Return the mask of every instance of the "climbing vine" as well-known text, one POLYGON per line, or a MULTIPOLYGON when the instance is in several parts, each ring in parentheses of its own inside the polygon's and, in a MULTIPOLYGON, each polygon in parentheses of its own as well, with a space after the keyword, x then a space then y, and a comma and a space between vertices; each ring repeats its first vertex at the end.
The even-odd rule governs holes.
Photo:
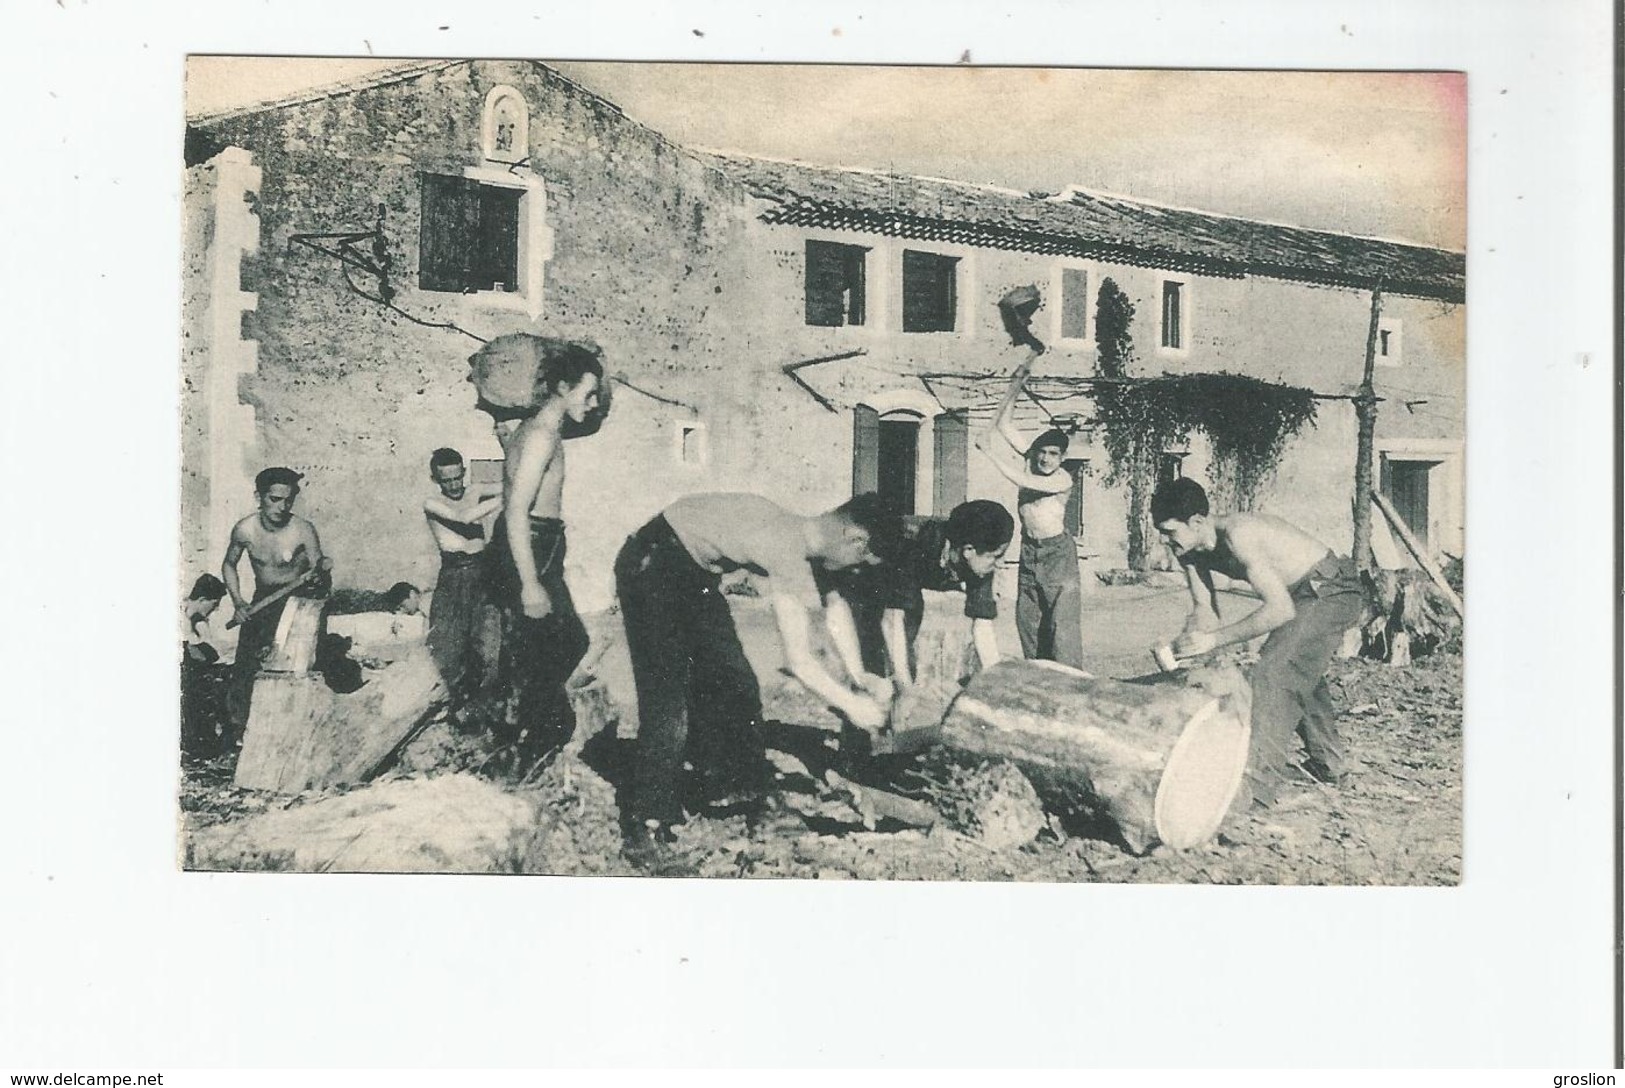
POLYGON ((1310 390, 1267 382, 1248 376, 1220 372, 1167 375, 1101 388, 1096 396, 1097 414, 1114 481, 1169 446, 1186 443, 1194 431, 1205 434, 1212 450, 1212 484, 1221 505, 1247 510, 1274 471, 1284 445, 1316 417, 1316 402, 1310 390))
POLYGON ((1096 309, 1097 377, 1107 379, 1095 387, 1096 419, 1109 461, 1108 482, 1128 485, 1130 501, 1128 536, 1130 566, 1144 567, 1152 539, 1148 512, 1150 491, 1155 481, 1161 451, 1188 442, 1193 432, 1203 432, 1211 446, 1210 492, 1217 507, 1248 510, 1272 475, 1285 444, 1315 419, 1316 402, 1312 391, 1230 373, 1194 373, 1135 379, 1128 374, 1135 355, 1129 330, 1136 308, 1111 278, 1101 281, 1096 309))

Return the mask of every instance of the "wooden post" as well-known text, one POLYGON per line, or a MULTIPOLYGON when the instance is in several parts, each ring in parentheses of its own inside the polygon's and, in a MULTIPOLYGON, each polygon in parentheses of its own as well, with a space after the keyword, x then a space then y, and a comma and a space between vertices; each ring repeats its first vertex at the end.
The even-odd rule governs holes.
POLYGON ((1373 490, 1370 495, 1378 505, 1396 533, 1417 562, 1433 582, 1440 593, 1459 617, 1465 618, 1463 602, 1449 584, 1442 571, 1415 536, 1402 517, 1386 497, 1379 492, 1373 490))
POLYGON ((1363 381, 1354 401, 1358 424, 1357 455, 1355 470, 1352 555, 1357 566, 1363 570, 1373 567, 1371 547, 1371 500, 1374 451, 1374 436, 1377 414, 1377 400, 1374 390, 1374 363, 1383 303, 1380 283, 1372 290, 1367 344, 1365 353, 1363 381))

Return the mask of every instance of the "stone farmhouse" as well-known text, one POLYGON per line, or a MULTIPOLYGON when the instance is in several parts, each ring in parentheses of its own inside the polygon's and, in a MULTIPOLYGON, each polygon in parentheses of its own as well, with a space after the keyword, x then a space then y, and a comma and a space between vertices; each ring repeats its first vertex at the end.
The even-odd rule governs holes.
MULTIPOLYGON (((252 509, 252 474, 267 464, 287 464, 308 476, 301 508, 317 525, 342 585, 430 584, 437 560, 420 511, 434 447, 461 448, 482 480, 499 478, 501 452, 467 382, 467 359, 483 339, 518 330, 597 340, 616 378, 614 413, 599 435, 569 443, 570 579, 584 610, 611 603, 610 563, 622 537, 675 497, 696 490, 755 490, 809 513, 877 488, 916 514, 942 513, 969 496, 1015 501, 1014 492, 968 441, 1024 352, 1006 337, 995 303, 1011 287, 1036 283, 1045 299, 1033 329, 1049 345, 1017 420, 1034 433, 1057 419, 1077 430, 1069 454, 1081 561, 1097 570, 1124 565, 1126 504, 1091 425, 1097 290, 1108 277, 1134 302, 1135 374, 1231 372, 1321 393, 1315 424, 1290 441, 1257 506, 1295 520, 1345 552, 1350 542, 1357 421, 1349 399, 1362 380, 1373 286, 1385 294, 1376 364, 1380 485, 1433 552, 1463 554, 1465 256, 1434 248, 1183 209, 1078 189, 1050 195, 849 167, 808 165, 681 147, 542 62, 467 60, 424 63, 248 109, 188 119, 185 189, 182 577, 217 568, 231 523, 252 509)), ((1203 477, 1207 454, 1200 440, 1164 451, 1161 471, 1203 477)), ((1378 559, 1397 564, 1401 553, 1378 533, 1378 559)))

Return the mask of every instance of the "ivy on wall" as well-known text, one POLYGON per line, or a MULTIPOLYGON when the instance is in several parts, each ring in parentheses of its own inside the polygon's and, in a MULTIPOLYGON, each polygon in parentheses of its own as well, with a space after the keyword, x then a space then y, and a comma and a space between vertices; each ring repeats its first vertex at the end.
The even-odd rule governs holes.
POLYGON ((1108 483, 1128 485, 1130 501, 1128 535, 1129 566, 1144 569, 1153 540, 1148 511, 1161 451, 1187 443, 1195 431, 1205 435, 1212 450, 1210 493, 1217 508, 1249 510, 1265 484, 1272 477, 1285 444, 1316 418, 1316 400, 1312 391, 1227 372, 1170 374, 1149 378, 1132 378, 1129 373, 1135 354, 1129 330, 1136 308, 1111 278, 1103 279, 1097 298, 1097 378, 1105 379, 1095 386, 1096 421, 1109 461, 1108 483))

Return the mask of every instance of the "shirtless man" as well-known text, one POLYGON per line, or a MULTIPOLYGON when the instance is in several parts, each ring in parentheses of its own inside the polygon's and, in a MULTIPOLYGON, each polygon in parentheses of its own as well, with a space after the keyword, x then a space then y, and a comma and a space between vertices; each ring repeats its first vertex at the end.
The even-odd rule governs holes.
POLYGON ((1023 455, 1025 463, 1019 470, 994 453, 986 431, 977 433, 976 445, 1018 489, 1018 516, 1022 529, 1016 612, 1016 623, 1024 657, 1052 660, 1082 669, 1081 592, 1076 541, 1065 531, 1065 511, 1074 480, 1061 464, 1070 440, 1060 429, 1048 429, 1028 446, 1011 421, 1011 411, 1026 376, 1018 371, 991 426, 1013 452, 1023 455))
MULTIPOLYGON (((744 569, 763 580, 776 624, 786 669, 805 687, 856 725, 872 732, 882 728, 887 713, 869 692, 852 690, 829 673, 811 650, 808 610, 820 606, 817 573, 871 564, 891 553, 892 522, 872 493, 813 517, 797 515, 765 497, 741 493, 701 494, 681 497, 628 538, 615 563, 616 582, 637 691, 639 722, 631 796, 624 807, 629 848, 640 853, 670 836, 670 826, 683 820, 685 792, 702 807, 732 786, 759 796, 765 784, 759 681, 743 649, 731 610, 720 589, 721 576, 744 569), (683 790, 685 761, 715 785, 683 790)), ((858 669, 853 680, 881 682, 858 669)))
POLYGON ((588 635, 575 609, 563 575, 566 553, 565 528, 561 516, 566 467, 565 438, 595 430, 603 415, 603 365, 596 345, 513 333, 492 341, 471 359, 477 382, 482 376, 493 389, 502 374, 529 375, 515 386, 534 390, 535 405, 506 409, 485 401, 505 451, 502 512, 493 532, 494 593, 504 612, 501 675, 510 686, 512 711, 502 726, 522 762, 532 762, 562 747, 574 733, 575 716, 564 685, 587 651, 588 635))
MULTIPOLYGON (((309 521, 291 512, 300 490, 301 475, 286 467, 271 467, 258 473, 255 482, 259 511, 239 521, 232 530, 220 577, 233 603, 241 630, 233 669, 229 719, 230 736, 221 738, 223 749, 238 743, 248 718, 254 682, 265 654, 271 648, 287 597, 248 617, 247 609, 270 594, 304 578, 321 562, 322 552, 316 529, 309 521), (254 593, 251 601, 244 598, 239 577, 239 561, 246 552, 254 575, 254 593)), ((323 573, 295 593, 304 596, 324 596, 330 585, 330 577, 323 573)))
POLYGON ((833 571, 817 567, 828 632, 839 659, 859 687, 888 702, 896 690, 908 687, 918 680, 915 644, 925 613, 924 590, 964 592, 964 615, 970 619, 971 644, 976 651, 979 668, 989 668, 1001 659, 993 626, 998 614, 992 577, 1013 536, 1014 523, 1008 510, 998 502, 982 499, 959 504, 946 519, 928 518, 912 534, 900 527, 894 531, 893 555, 885 562, 833 571))
POLYGON ((1159 485, 1151 501, 1152 522, 1186 570, 1193 605, 1184 629, 1171 645, 1176 656, 1193 656, 1269 634, 1250 678, 1253 693, 1251 742, 1247 776, 1253 799, 1264 806, 1273 804, 1286 768, 1294 729, 1301 734, 1308 756, 1304 769, 1321 781, 1339 785, 1347 778, 1330 695, 1324 675, 1344 632, 1360 620, 1365 597, 1354 565, 1299 528, 1273 515, 1246 513, 1211 516, 1206 492, 1193 480, 1181 478, 1159 485), (1249 615, 1227 624, 1221 623, 1212 573, 1248 582, 1264 603, 1249 615))
POLYGON ((467 469, 462 455, 452 448, 435 449, 430 458, 429 473, 439 492, 424 501, 424 514, 440 554, 441 564, 430 608, 427 644, 449 689, 462 695, 484 671, 485 663, 479 649, 487 604, 482 555, 487 545, 484 521, 502 508, 501 490, 474 491, 467 488, 467 469))

